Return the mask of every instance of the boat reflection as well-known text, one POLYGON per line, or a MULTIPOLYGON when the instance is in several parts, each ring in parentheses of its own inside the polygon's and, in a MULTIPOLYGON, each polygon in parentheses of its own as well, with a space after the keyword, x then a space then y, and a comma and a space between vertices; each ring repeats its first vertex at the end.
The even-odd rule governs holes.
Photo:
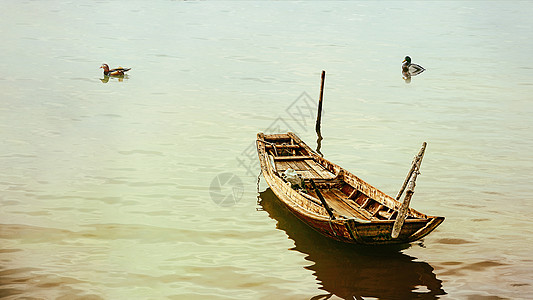
POLYGON ((317 136, 317 145, 316 152, 322 156, 323 157, 324 155, 320 152, 323 138, 321 134, 321 132, 320 130, 316 130, 317 136))
POLYGON ((284 207, 269 188, 265 191, 260 193, 260 204, 270 217, 277 221, 277 228, 286 232, 290 239, 294 240, 296 246, 290 250, 298 251, 307 255, 306 259, 313 263, 305 268, 313 271, 325 294, 316 295, 310 299, 328 299, 334 295, 344 299, 363 299, 367 297, 382 299, 437 299, 439 295, 447 294, 442 287, 442 281, 436 278, 432 267, 427 263, 414 260, 417 259, 404 254, 400 251, 406 249, 411 245, 387 246, 372 247, 344 244, 326 238, 305 225, 294 216, 284 207))

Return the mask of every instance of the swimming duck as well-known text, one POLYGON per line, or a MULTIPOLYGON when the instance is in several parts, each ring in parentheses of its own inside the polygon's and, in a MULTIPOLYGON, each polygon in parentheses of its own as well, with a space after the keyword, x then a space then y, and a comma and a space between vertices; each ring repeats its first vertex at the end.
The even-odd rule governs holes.
POLYGON ((109 69, 109 66, 106 64, 102 64, 101 68, 104 70, 104 75, 109 76, 123 76, 125 73, 126 72, 130 70, 132 68, 123 68, 121 67, 113 69, 109 69))
POLYGON ((408 56, 406 56, 403 62, 402 67, 402 72, 404 73, 408 73, 412 76, 417 75, 426 70, 421 66, 417 64, 412 64, 411 62, 411 58, 408 56))

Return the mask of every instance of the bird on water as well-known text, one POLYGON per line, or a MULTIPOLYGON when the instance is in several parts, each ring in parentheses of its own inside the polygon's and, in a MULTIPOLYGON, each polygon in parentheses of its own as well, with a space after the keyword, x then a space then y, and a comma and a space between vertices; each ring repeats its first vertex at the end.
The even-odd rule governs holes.
POLYGON ((104 72, 104 75, 109 76, 124 76, 127 71, 131 70, 131 68, 124 68, 120 67, 113 69, 109 69, 109 67, 108 65, 104 63, 100 68, 102 68, 104 72))
POLYGON ((406 56, 403 62, 402 67, 402 71, 403 73, 407 73, 411 76, 417 75, 425 71, 425 68, 417 64, 415 64, 411 62, 411 58, 408 56, 406 56))

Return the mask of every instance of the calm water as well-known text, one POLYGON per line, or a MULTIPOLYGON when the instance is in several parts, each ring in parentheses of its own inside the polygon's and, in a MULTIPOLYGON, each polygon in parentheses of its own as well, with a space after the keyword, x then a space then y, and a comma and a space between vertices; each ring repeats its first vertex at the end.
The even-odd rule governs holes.
POLYGON ((531 183, 533 163, 533 62, 533 4, 529 2, 261 2, 101 1, 97 2, 3 1, 0 13, 0 136, 3 144, 0 150, 0 297, 7 299, 320 299, 410 299, 528 299, 533 293, 533 204, 531 183), (256 133, 293 130, 314 148, 315 105, 322 69, 327 72, 322 129, 322 154, 389 194, 395 194, 423 140, 429 142, 412 205, 424 213, 446 216, 446 221, 421 243, 391 248, 366 248, 342 245, 325 240, 295 220, 278 203, 262 179, 257 190, 258 161, 253 147, 256 133), (405 54, 428 70, 407 83, 402 79, 400 66, 405 54), (127 78, 102 81, 101 63, 132 68, 127 78))

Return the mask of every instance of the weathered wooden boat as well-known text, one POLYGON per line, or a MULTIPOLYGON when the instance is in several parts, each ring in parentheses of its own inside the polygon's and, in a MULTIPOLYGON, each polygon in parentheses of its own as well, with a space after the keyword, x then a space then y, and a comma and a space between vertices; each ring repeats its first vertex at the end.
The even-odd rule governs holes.
MULTIPOLYGON (((257 133, 257 148, 263 176, 273 192, 295 216, 314 229, 327 237, 343 242, 361 244, 393 244, 413 242, 422 238, 431 232, 444 221, 444 217, 430 216, 408 207, 411 194, 407 193, 403 203, 393 198, 337 165, 320 156, 293 133, 275 134, 268 135, 257 133), (297 173, 301 181, 299 186, 286 180, 287 170, 297 173)), ((414 190, 414 181, 411 177, 410 185, 414 190)), ((416 170, 413 177, 416 177, 416 170)))

